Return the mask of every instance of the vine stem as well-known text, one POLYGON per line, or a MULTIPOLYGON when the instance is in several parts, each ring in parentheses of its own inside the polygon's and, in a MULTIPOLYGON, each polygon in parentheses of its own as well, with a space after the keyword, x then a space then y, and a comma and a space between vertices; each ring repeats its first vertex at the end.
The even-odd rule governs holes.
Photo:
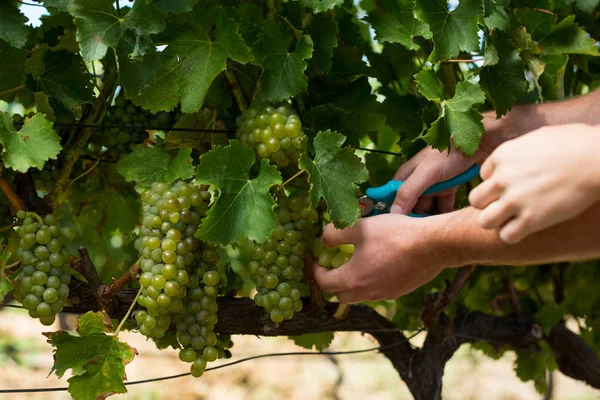
POLYGON ((142 287, 141 286, 125 315, 119 324, 114 334, 114 337, 117 338, 122 328, 129 317, 129 316, 133 310, 142 291, 142 287))
POLYGON ((22 210, 26 210, 25 204, 17 194, 8 182, 5 176, 0 172, 0 188, 5 195, 13 206, 17 211, 22 210))
POLYGON ((227 70, 225 72, 225 76, 228 83, 231 88, 235 101, 241 113, 248 108, 248 104, 241 90, 238 82, 235 73, 227 70))
POLYGON ((96 161, 94 165, 84 172, 72 180, 68 183, 67 188, 71 186, 75 181, 83 177, 88 174, 95 169, 100 162, 100 158, 97 158, 96 156, 96 161))
POLYGON ((15 223, 10 225, 0 228, 0 233, 8 231, 19 225, 20 224, 15 223))
POLYGON ((445 62, 452 63, 472 63, 482 61, 485 59, 483 58, 479 58, 477 59, 458 59, 448 60, 445 62))
POLYGON ((279 184, 278 190, 280 190, 292 181, 301 175, 306 171, 304 170, 302 170, 300 171, 291 177, 280 185, 279 184))
MULTIPOLYGON (((53 207, 66 191, 71 173, 80 156, 81 152, 86 146, 93 132, 90 128, 84 128, 79 136, 67 152, 64 161, 63 167, 57 180, 47 197, 49 204, 53 207)), ((104 117, 105 113, 106 100, 115 87, 117 80, 117 74, 113 73, 108 76, 105 83, 104 88, 94 105, 94 112, 86 119, 86 123, 96 123, 104 117)))
POLYGON ((26 87, 24 86, 26 85, 18 85, 20 86, 0 92, 0 97, 4 96, 4 95, 12 93, 20 90, 26 87))
POLYGON ((20 263, 20 261, 16 261, 16 262, 6 266, 2 268, 5 271, 7 271, 18 266, 20 263))

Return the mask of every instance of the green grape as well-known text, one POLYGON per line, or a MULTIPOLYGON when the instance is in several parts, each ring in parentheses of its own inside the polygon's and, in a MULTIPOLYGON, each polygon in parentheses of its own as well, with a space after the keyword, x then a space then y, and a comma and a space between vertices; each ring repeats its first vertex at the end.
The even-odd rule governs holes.
POLYGON ((238 127, 236 135, 241 142, 252 147, 261 158, 267 158, 281 169, 291 164, 296 165, 301 151, 304 134, 299 118, 289 104, 284 102, 275 107, 269 104, 255 102, 235 121, 238 127))
POLYGON ((355 246, 352 244, 345 244, 333 247, 326 247, 321 238, 315 238, 313 245, 313 256, 318 259, 319 265, 325 268, 338 268, 350 260, 355 250, 355 246))
POLYGON ((32 317, 39 318, 44 325, 51 325, 55 319, 55 315, 61 311, 64 305, 64 300, 69 296, 69 289, 67 285, 71 279, 69 272, 70 264, 70 258, 67 251, 62 247, 73 238, 74 234, 69 230, 62 230, 59 226, 58 218, 52 215, 41 218, 35 214, 23 211, 18 213, 18 217, 23 223, 16 229, 21 238, 17 254, 22 266, 18 282, 15 289, 16 297, 30 313, 32 317), (62 283, 63 279, 67 284, 62 283))

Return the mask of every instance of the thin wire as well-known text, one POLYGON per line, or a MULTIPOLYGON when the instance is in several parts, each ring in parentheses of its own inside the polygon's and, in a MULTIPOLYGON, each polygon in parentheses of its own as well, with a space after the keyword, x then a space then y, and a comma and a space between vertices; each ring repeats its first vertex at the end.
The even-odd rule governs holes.
POLYGON ((44 5, 40 4, 30 3, 22 1, 19 1, 20 4, 28 6, 42 7, 46 7, 44 5))
MULTIPOLYGON (((91 129, 108 129, 117 128, 121 129, 142 130, 153 130, 172 131, 191 132, 214 133, 220 133, 222 134, 233 133, 237 132, 235 130, 219 129, 186 128, 179 128, 147 126, 119 125, 104 125, 82 124, 54 123, 54 126, 59 127, 79 127, 91 129)), ((25 122, 13 122, 13 125, 23 126, 25 122)))
MULTIPOLYGON (((55 123, 54 126, 61 127, 80 127, 92 129, 110 129, 115 128, 120 129, 143 130, 175 131, 186 132, 215 133, 222 134, 235 133, 237 130, 221 129, 213 129, 191 128, 173 128, 165 127, 143 126, 121 125, 99 125, 55 123)), ((376 153, 403 157, 403 155, 399 153, 382 150, 358 147, 355 147, 356 150, 361 150, 376 153)), ((24 125, 24 122, 15 122, 12 124, 20 126, 24 125)))
MULTIPOLYGON (((364 353, 368 352, 379 351, 400 345, 406 343, 411 339, 423 332, 423 328, 410 336, 400 341, 386 345, 370 348, 357 350, 324 352, 298 352, 268 353, 244 358, 217 366, 206 369, 204 372, 220 369, 256 359, 287 356, 323 356, 344 355, 364 353)), ((59 387, 57 388, 43 388, 21 389, 0 389, 0 393, 10 394, 21 393, 29 393, 52 392, 67 391, 69 387, 59 387)), ((184 373, 157 378, 148 379, 129 382, 125 382, 124 385, 129 386, 146 383, 150 383, 180 378, 191 375, 191 373, 184 373)))

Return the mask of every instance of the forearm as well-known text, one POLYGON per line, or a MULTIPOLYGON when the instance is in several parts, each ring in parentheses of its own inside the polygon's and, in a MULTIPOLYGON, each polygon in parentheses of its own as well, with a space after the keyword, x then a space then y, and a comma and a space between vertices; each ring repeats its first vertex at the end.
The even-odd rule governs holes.
POLYGON ((514 106, 508 114, 497 120, 495 112, 485 112, 483 121, 486 131, 482 143, 482 150, 488 154, 505 141, 512 139, 545 126, 579 123, 590 125, 600 125, 600 89, 586 95, 573 98, 564 101, 552 102, 541 104, 522 105, 514 106))
POLYGON ((510 265, 530 265, 553 262, 585 260, 600 257, 600 231, 598 227, 600 223, 600 203, 598 203, 580 216, 566 222, 533 235, 515 245, 508 245, 501 241, 496 231, 482 229, 476 219, 477 213, 476 209, 468 208, 448 214, 430 217, 441 220, 431 222, 443 227, 437 230, 434 236, 437 241, 435 245, 442 249, 450 266, 455 267, 471 264, 510 265))

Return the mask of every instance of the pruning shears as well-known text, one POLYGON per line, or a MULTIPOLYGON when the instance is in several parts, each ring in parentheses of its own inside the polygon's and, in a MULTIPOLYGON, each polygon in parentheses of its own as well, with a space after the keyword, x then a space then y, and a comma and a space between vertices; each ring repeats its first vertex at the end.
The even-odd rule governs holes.
MULTIPOLYGON (((379 187, 369 188, 366 190, 365 195, 359 197, 358 199, 362 217, 367 217, 385 213, 389 213, 399 187, 405 182, 396 180, 391 180, 384 185, 379 187)), ((448 180, 434 184, 425 191, 422 195, 428 195, 440 192, 463 184, 475 178, 479 173, 479 166, 475 163, 472 167, 460 174, 448 180)), ((408 216, 415 217, 425 217, 429 215, 421 214, 411 214, 408 216)))

